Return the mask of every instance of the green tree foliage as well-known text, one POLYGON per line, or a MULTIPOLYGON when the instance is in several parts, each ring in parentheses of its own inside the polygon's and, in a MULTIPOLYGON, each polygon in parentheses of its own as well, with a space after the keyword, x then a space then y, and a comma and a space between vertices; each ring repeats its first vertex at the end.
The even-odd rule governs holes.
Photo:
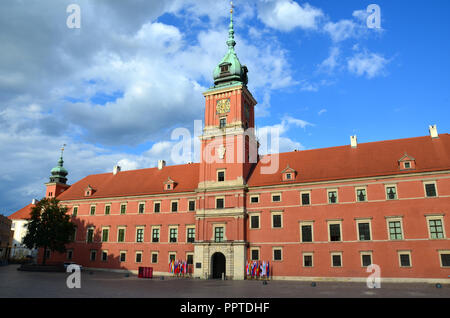
POLYGON ((70 220, 70 216, 66 214, 68 209, 59 205, 59 200, 52 198, 43 198, 32 208, 31 217, 27 226, 28 230, 26 235, 23 241, 27 248, 44 248, 43 265, 45 265, 46 258, 45 251, 48 250, 63 253, 66 251, 66 245, 72 241, 75 226, 70 220))

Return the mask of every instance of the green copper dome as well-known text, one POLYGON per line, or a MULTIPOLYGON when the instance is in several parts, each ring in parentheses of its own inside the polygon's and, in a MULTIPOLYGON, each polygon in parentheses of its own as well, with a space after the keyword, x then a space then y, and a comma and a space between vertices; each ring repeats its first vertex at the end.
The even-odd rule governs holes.
POLYGON ((50 182, 57 182, 66 184, 67 180, 66 176, 68 175, 68 171, 63 166, 64 161, 63 160, 63 152, 64 148, 62 148, 61 156, 58 162, 58 165, 51 170, 50 182))
POLYGON ((214 71, 214 83, 216 87, 226 85, 234 84, 240 82, 247 86, 248 80, 247 76, 248 70, 246 66, 241 64, 234 50, 236 43, 234 39, 234 34, 233 19, 232 15, 233 11, 231 11, 231 19, 229 29, 229 37, 227 41, 228 48, 228 52, 222 60, 216 67, 214 71))

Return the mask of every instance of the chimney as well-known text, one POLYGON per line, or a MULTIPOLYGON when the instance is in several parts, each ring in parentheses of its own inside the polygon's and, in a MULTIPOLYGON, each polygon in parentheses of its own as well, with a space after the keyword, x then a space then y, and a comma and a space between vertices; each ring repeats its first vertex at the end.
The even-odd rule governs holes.
POLYGON ((429 130, 431 138, 439 138, 438 132, 437 129, 437 125, 430 125, 429 128, 429 130))
POLYGON ((351 139, 351 147, 353 148, 357 148, 357 136, 355 135, 350 137, 351 139))
POLYGON ((115 167, 114 165, 113 171, 113 175, 117 175, 121 170, 121 167, 117 165, 115 167))
POLYGON ((166 165, 166 162, 163 160, 159 160, 158 163, 158 170, 162 170, 166 165))
POLYGON ((36 205, 36 199, 32 199, 32 204, 35 205, 36 205))

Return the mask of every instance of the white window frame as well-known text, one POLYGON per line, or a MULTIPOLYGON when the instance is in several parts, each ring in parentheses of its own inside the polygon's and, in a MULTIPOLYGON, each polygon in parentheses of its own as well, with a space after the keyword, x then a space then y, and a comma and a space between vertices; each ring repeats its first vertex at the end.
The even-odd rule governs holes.
POLYGON ((91 206, 90 204, 89 212, 89 216, 95 216, 97 212, 96 205, 97 204, 92 204, 91 206), (92 215, 92 208, 94 208, 94 212, 92 215))
POLYGON ((135 242, 138 243, 144 243, 145 241, 145 226, 136 226, 135 237, 135 242), (143 230, 142 235, 142 242, 138 242, 137 239, 138 230, 143 230))
POLYGON ((256 204, 260 203, 260 195, 258 194, 253 194, 255 195, 250 195, 249 198, 250 198, 249 203, 252 204, 256 204), (252 198, 257 198, 258 200, 258 202, 252 202, 252 198))
POLYGON ((423 181, 424 193, 425 198, 435 198, 439 197, 438 189, 437 186, 437 182, 433 180, 434 181, 423 181), (428 196, 427 193, 426 189, 426 185, 428 185, 429 184, 434 184, 435 188, 436 196, 428 196))
POLYGON ((333 252, 330 252, 330 261, 331 261, 330 265, 332 265, 329 267, 336 268, 342 268, 343 266, 343 252, 341 251, 337 251, 333 252), (333 256, 340 256, 341 265, 339 266, 335 266, 333 263, 333 256))
POLYGON ((303 268, 313 268, 315 264, 314 257, 314 253, 312 252, 303 252, 302 255, 302 262, 303 268), (305 266, 305 256, 311 256, 312 265, 310 266, 305 266))
POLYGON ((122 250, 120 251, 119 252, 119 262, 122 263, 128 262, 127 261, 127 251, 122 250), (124 261, 120 260, 123 258, 121 257, 123 253, 124 255, 125 253, 125 259, 124 261))
POLYGON ((300 221, 299 224, 300 234, 299 232, 300 238, 300 242, 303 243, 310 243, 314 242, 314 221, 300 221), (302 226, 311 226, 311 242, 309 242, 303 241, 302 226))
POLYGON ((271 228, 274 229, 283 229, 284 225, 283 218, 283 212, 279 211, 275 212, 271 212, 271 228), (275 215, 280 215, 281 217, 281 227, 274 227, 274 216, 277 216, 275 215))
POLYGON ((385 197, 386 201, 394 201, 399 199, 398 189, 397 184, 385 184, 385 197), (388 193, 387 189, 393 187, 395 188, 395 197, 396 195, 395 199, 389 199, 388 197, 388 193))
POLYGON ((450 266, 443 266, 442 261, 442 256, 440 255, 445 254, 450 254, 450 250, 438 250, 439 259, 440 267, 442 268, 449 269, 450 267, 450 266))
POLYGON ((342 224, 342 220, 328 220, 327 222, 328 238, 328 242, 333 243, 339 242, 343 242, 344 241, 343 238, 342 224), (338 224, 340 227, 340 240, 338 241, 331 241, 331 236, 330 225, 335 225, 333 224, 338 224))
POLYGON ((216 172, 216 182, 225 182, 226 180, 226 169, 217 169, 216 172), (222 172, 224 173, 224 179, 223 181, 219 181, 219 173, 222 172))
POLYGON ((311 201, 312 196, 311 195, 311 191, 309 190, 307 191, 301 191, 300 194, 300 205, 303 206, 311 206, 312 204, 312 199, 311 201), (308 194, 309 196, 309 204, 303 204, 303 202, 302 198, 303 194, 308 194))
POLYGON ((364 202, 368 202, 369 201, 368 198, 368 191, 366 186, 357 186, 359 187, 355 187, 355 193, 356 201, 354 202, 360 203, 364 202), (365 200, 363 201, 359 201, 358 190, 365 190, 365 200))
POLYGON ((226 223, 217 223, 213 224, 212 232, 212 236, 211 241, 215 242, 215 229, 218 227, 222 227, 223 229, 223 242, 227 241, 226 232, 226 223))
POLYGON ((277 262, 282 262, 283 260, 283 247, 272 247, 272 261, 277 262), (275 260, 275 250, 281 250, 281 259, 279 260, 275 260))
POLYGON ((171 258, 169 257, 172 255, 174 255, 174 260, 176 260, 176 258, 177 252, 169 252, 168 255, 168 262, 170 263, 171 258))
POLYGON ((187 208, 187 212, 195 212, 196 208, 196 199, 189 199, 188 202, 187 208), (190 210, 189 205, 190 207, 190 202, 194 202, 194 210, 190 210))
POLYGON ((327 189, 327 204, 331 205, 335 204, 339 204, 339 193, 338 188, 335 188, 331 189, 327 189), (335 203, 331 203, 330 200, 329 193, 332 192, 336 192, 336 201, 335 203))
POLYGON ((249 215, 249 229, 261 229, 261 213, 259 212, 251 212, 247 215, 249 215), (258 216, 258 227, 252 227, 252 223, 251 218, 254 216, 258 216))
POLYGON ((127 213, 127 203, 120 203, 120 207, 119 214, 122 215, 126 215, 127 213), (125 206, 125 211, 123 214, 122 211, 122 206, 125 206))
POLYGON ((195 233, 194 237, 194 241, 195 243, 196 230, 196 226, 194 225, 187 225, 186 228, 185 235, 186 233, 185 238, 186 240, 185 241, 186 243, 193 244, 192 242, 188 242, 188 229, 194 229, 194 233, 195 233))
POLYGON ((398 216, 394 217, 386 217, 386 222, 387 230, 388 240, 393 241, 400 241, 405 240, 405 234, 403 226, 403 217, 401 216, 398 216), (400 222, 400 227, 401 231, 402 239, 391 239, 389 223, 391 222, 400 222))
POLYGON ((138 214, 145 214, 146 210, 146 202, 144 201, 142 201, 138 203, 138 214), (143 207, 143 211, 144 212, 140 213, 140 207, 141 205, 145 206, 143 207))
POLYGON ((396 252, 398 253, 399 268, 412 268, 413 266, 412 261, 411 250, 400 250, 396 252), (403 254, 407 254, 409 255, 409 259, 410 265, 408 266, 402 266, 401 261, 401 255, 405 255, 403 254))
MULTIPOLYGON (((171 244, 175 244, 179 243, 179 226, 177 225, 173 225, 168 227, 168 243, 171 244), (176 242, 172 242, 170 241, 171 229, 175 229, 177 230, 176 233, 177 234, 176 237, 176 242)), ((160 236, 161 238, 161 235, 160 236)))
POLYGON ((278 193, 271 193, 271 202, 273 203, 277 203, 282 202, 282 193, 280 192, 276 192, 278 193), (280 200, 279 201, 275 201, 273 200, 274 196, 279 196, 280 198, 280 200))
POLYGON ((108 255, 109 257, 108 250, 101 250, 101 254, 100 259, 102 262, 107 262, 108 260, 108 255), (103 253, 106 253, 106 260, 103 260, 103 253))
POLYGON ((158 201, 153 201, 153 209, 152 213, 161 213, 162 209, 162 203, 159 199, 158 201), (159 212, 155 212, 155 208, 156 204, 158 204, 159 202, 159 212))
POLYGON ((426 215, 426 220, 428 231, 428 239, 433 240, 442 240, 447 238, 445 230, 444 216, 442 215, 426 215), (443 238, 432 238, 431 235, 431 230, 429 222, 429 221, 433 220, 441 220, 442 227, 443 231, 443 238))
POLYGON ((72 216, 74 216, 74 210, 76 209, 76 215, 75 216, 78 216, 79 208, 79 207, 80 206, 76 205, 72 207, 72 216))
POLYGON ((118 226, 117 229, 117 243, 125 243, 126 241, 126 226, 118 226), (119 234, 121 229, 125 230, 124 231, 124 241, 122 242, 119 241, 119 234))
POLYGON ((369 266, 364 266, 363 263, 363 256, 366 255, 370 255, 371 259, 371 265, 374 264, 373 257, 373 252, 371 251, 360 251, 360 255, 361 267, 365 268, 369 266))
POLYGON ((223 199, 223 208, 220 208, 220 210, 225 209, 226 207, 225 196, 216 196, 215 199, 215 209, 219 209, 218 206, 217 202, 219 199, 223 199))
POLYGON ((368 242, 373 241, 373 236, 371 222, 372 221, 371 218, 365 218, 363 219, 356 219, 356 225, 357 241, 362 242, 368 242), (369 223, 369 231, 370 239, 368 240, 361 240, 360 237, 359 224, 361 223, 369 223))
POLYGON ((101 236, 101 241, 102 243, 105 242, 109 242, 110 234, 110 226, 104 226, 102 227, 101 236), (104 230, 108 230, 107 240, 105 241, 103 239, 103 234, 104 230))
POLYGON ((260 248, 261 247, 251 247, 250 250, 250 261, 259 261, 261 259, 260 248), (256 250, 257 252, 258 250, 258 259, 254 260, 252 256, 252 252, 256 250))
POLYGON ((159 252, 157 251, 152 251, 151 254, 150 263, 153 264, 158 264, 159 262, 159 252), (155 263, 153 260, 153 255, 157 255, 157 260, 155 263))
POLYGON ((135 254, 134 262, 137 264, 139 264, 143 262, 143 251, 136 251, 135 254), (141 259, 139 263, 136 259, 139 254, 141 255, 141 259))
POLYGON ((174 200, 171 200, 170 203, 170 212, 172 213, 176 213, 180 212, 180 208, 179 201, 178 199, 174 200), (177 210, 175 211, 173 211, 173 203, 177 203, 177 210))

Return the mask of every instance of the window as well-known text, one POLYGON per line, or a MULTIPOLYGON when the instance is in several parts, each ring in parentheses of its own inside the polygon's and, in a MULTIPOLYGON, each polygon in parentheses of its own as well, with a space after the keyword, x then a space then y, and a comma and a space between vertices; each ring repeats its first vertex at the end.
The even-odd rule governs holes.
POLYGON ((310 199, 310 193, 308 192, 303 192, 305 193, 301 193, 301 204, 304 206, 309 205, 311 204, 310 199))
POLYGON ((138 212, 139 214, 143 214, 145 210, 145 203, 140 203, 139 205, 138 212))
POLYGON ((273 260, 276 261, 281 261, 282 259, 282 249, 280 248, 274 248, 273 251, 273 260))
POLYGON ((429 219, 428 221, 429 225, 429 231, 431 240, 432 239, 442 239, 444 238, 444 234, 443 223, 442 218, 437 219, 437 218, 433 219, 429 219))
POLYGON ((313 254, 311 253, 304 253, 303 256, 303 266, 306 267, 313 267, 313 254))
POLYGON ((330 241, 335 242, 340 241, 342 240, 341 235, 341 224, 339 223, 331 223, 333 224, 329 224, 329 237, 330 241))
POLYGON ((226 117, 222 117, 224 118, 220 118, 220 128, 222 129, 226 127, 226 117))
POLYGON ((111 206, 110 205, 106 205, 105 208, 105 215, 109 215, 110 214, 111 206))
POLYGON ((121 203, 120 214, 125 214, 126 213, 126 209, 127 205, 126 204, 122 204, 121 203))
POLYGON ((436 185, 434 182, 432 183, 426 183, 425 186, 426 197, 435 197, 437 196, 436 185))
POLYGON ((153 228, 152 233, 152 243, 159 243, 160 239, 160 229, 158 228, 153 228))
POLYGON ((222 65, 221 68, 221 73, 228 72, 229 70, 229 65, 222 65))
POLYGON ((367 197, 366 190, 365 188, 359 188, 361 189, 356 189, 357 202, 365 202, 367 201, 367 197))
POLYGON ((104 250, 103 249, 101 256, 102 254, 101 259, 104 263, 105 262, 107 261, 108 251, 104 250))
POLYGON ((166 187, 167 190, 170 190, 171 188, 171 184, 167 184, 166 187))
POLYGON ((393 200, 397 199, 397 191, 396 186, 386 186, 386 194, 387 200, 393 200))
POLYGON ((362 266, 365 267, 372 265, 372 253, 370 252, 362 252, 361 254, 361 258, 362 266))
POLYGON ((95 250, 91 250, 90 253, 90 261, 95 261, 96 259, 97 251, 95 250))
POLYGON ((73 232, 70 238, 71 243, 72 242, 75 242, 76 238, 77 231, 77 227, 75 227, 73 232))
POLYGON ((328 191, 328 203, 331 204, 336 204, 338 201, 338 195, 336 190, 332 190, 328 191))
POLYGON ((224 207, 224 198, 216 198, 216 209, 223 209, 224 207))
POLYGON ((173 212, 177 212, 178 210, 178 201, 172 201, 171 204, 171 211, 173 212))
POLYGON ((389 238, 391 240, 402 240, 403 238, 402 231, 402 227, 401 220, 388 220, 388 224, 389 238))
POLYGON ((411 167, 411 163, 409 162, 405 162, 404 165, 405 170, 406 169, 410 169, 411 167))
POLYGON ((158 253, 156 252, 152 252, 151 257, 151 263, 155 264, 158 263, 158 253))
POLYGON ((251 196, 250 199, 250 203, 259 203, 259 196, 255 195, 256 196, 251 196))
POLYGON ((280 202, 281 200, 281 194, 272 194, 272 202, 280 202))
POLYGON ((95 206, 91 206, 90 209, 90 215, 95 215, 95 214, 96 207, 95 206))
POLYGON ((225 180, 225 171, 221 170, 222 171, 218 171, 217 174, 217 181, 220 182, 224 182, 225 180))
POLYGON ((142 252, 136 252, 135 257, 135 262, 137 263, 141 263, 142 261, 142 252))
POLYGON ((338 253, 331 253, 331 263, 332 267, 342 267, 342 253, 340 252, 338 253))
POLYGON ((177 242, 178 230, 177 228, 170 228, 169 235, 169 242, 174 243, 176 243, 177 242))
POLYGON ((176 259, 176 253, 169 253, 169 262, 171 262, 171 261, 176 259))
POLYGON ((126 252, 121 251, 120 254, 120 262, 125 262, 126 260, 126 252))
POLYGON ((194 243, 195 241, 195 227, 190 227, 188 228, 187 229, 187 242, 190 243, 194 243))
POLYGON ((364 241, 371 240, 371 235, 370 222, 364 221, 357 221, 358 233, 358 238, 360 241, 364 241))
POLYGON ((195 200, 190 200, 188 204, 188 210, 191 211, 195 211, 195 202, 196 204, 195 200))
POLYGON ((94 228, 89 228, 87 231, 87 241, 88 243, 92 243, 93 242, 94 234, 94 228))
POLYGON ((251 215, 250 218, 250 228, 253 229, 258 229, 260 228, 259 219, 259 215, 251 215))
POLYGON ((411 256, 409 251, 402 251, 398 253, 399 255, 399 261, 400 267, 411 267, 411 256))
POLYGON ((194 255, 190 253, 188 254, 186 254, 187 261, 187 265, 193 265, 194 255))
POLYGON ((302 224, 301 227, 301 242, 311 242, 313 241, 312 234, 312 224, 302 224))
POLYGON ((125 242, 125 228, 119 228, 118 231, 118 242, 125 242))
POLYGON ((67 250, 67 260, 72 260, 73 256, 73 250, 67 250))
POLYGON ((292 178, 292 174, 291 173, 287 173, 286 175, 286 179, 289 180, 293 179, 292 178))
POLYGON ((73 211, 72 214, 73 216, 77 216, 78 211, 78 207, 73 207, 73 211))
POLYGON ((251 249, 251 260, 254 261, 258 261, 259 259, 259 249, 255 248, 253 249, 251 249))
POLYGON ((450 267, 450 251, 440 251, 439 253, 441 265, 441 267, 450 267))
POLYGON ((160 212, 161 204, 160 202, 155 202, 154 205, 154 211, 155 213, 159 213, 160 212))
POLYGON ((141 243, 144 241, 144 228, 137 228, 136 231, 136 242, 141 243))
POLYGON ((109 230, 108 228, 104 228, 103 230, 102 228, 102 242, 108 242, 109 238, 109 230))
POLYGON ((278 213, 273 213, 272 216, 272 228, 282 228, 282 214, 278 213))
POLYGON ((223 242, 224 240, 224 227, 215 227, 214 232, 214 241, 217 242, 223 242))

